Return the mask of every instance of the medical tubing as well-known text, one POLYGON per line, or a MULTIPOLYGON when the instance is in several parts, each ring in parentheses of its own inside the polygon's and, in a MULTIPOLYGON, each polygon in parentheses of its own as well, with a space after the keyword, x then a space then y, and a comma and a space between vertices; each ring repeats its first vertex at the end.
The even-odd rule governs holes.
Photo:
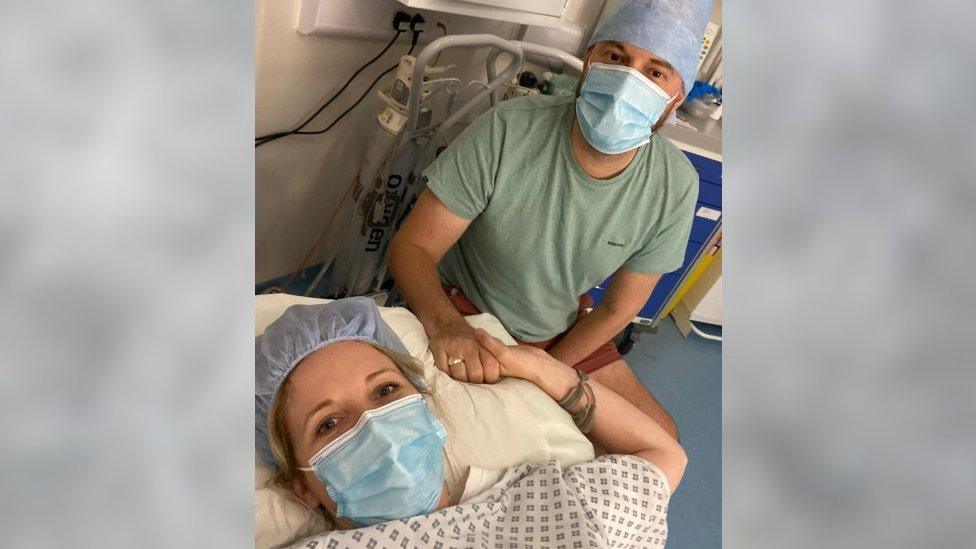
POLYGON ((294 130, 270 134, 256 138, 256 141, 266 142, 292 133, 301 130, 320 114, 326 108, 346 89, 359 74, 383 56, 393 45, 404 31, 397 30, 393 38, 379 54, 355 71, 339 90, 320 107, 294 130))
MULTIPOLYGON (((532 54, 550 58, 554 58, 558 59, 571 68, 575 70, 577 74, 582 74, 583 66, 582 60, 564 51, 548 46, 522 41, 510 41, 516 44, 523 50, 524 54, 532 54)), ((495 75, 495 60, 502 51, 495 49, 489 54, 486 60, 486 74, 489 81, 493 79, 495 75)), ((490 105, 493 106, 501 99, 496 95, 497 91, 489 96, 490 105)))
POLYGON ((355 177, 348 186, 345 193, 339 203, 333 211, 325 228, 303 259, 300 265, 291 275, 283 286, 281 293, 286 293, 291 284, 294 280, 305 267, 317 247, 330 229, 335 218, 355 186, 356 181, 355 177))
MULTIPOLYGON (((429 155, 432 150, 452 126, 478 104, 494 90, 513 78, 521 66, 523 57, 519 48, 518 53, 513 55, 513 59, 500 75, 486 84, 484 89, 442 121, 416 158, 411 174, 416 174, 420 162, 429 155)), ((467 40, 460 46, 482 45, 481 37, 490 37, 491 45, 497 45, 498 37, 493 35, 464 35, 444 37, 436 40, 426 47, 420 54, 414 68, 414 79, 421 72, 418 68, 425 66, 419 63, 420 59, 430 47, 439 41, 451 42, 461 38, 477 38, 477 40, 467 40)), ((416 131, 410 132, 411 124, 415 129, 417 113, 407 119, 408 132, 411 138, 417 138, 416 131)), ((506 44, 502 49, 512 52, 511 41, 501 41, 506 44)), ((437 47, 451 47, 451 44, 438 44, 437 47)), ((415 98, 411 89, 411 102, 415 98)), ((419 98, 417 107, 419 112, 419 98)))
MULTIPOLYGON (((408 103, 407 135, 412 139, 417 137, 417 125, 419 120, 420 100, 422 89, 423 75, 429 62, 441 50, 454 47, 493 46, 513 54, 515 58, 512 63, 520 67, 523 59, 522 49, 512 42, 490 34, 474 34, 472 35, 450 35, 437 38, 425 47, 417 56, 412 75, 412 83, 408 103)), ((488 94, 482 92, 455 113, 463 115, 488 94)), ((489 82, 489 86, 493 89, 501 85, 502 81, 497 82, 489 82)))

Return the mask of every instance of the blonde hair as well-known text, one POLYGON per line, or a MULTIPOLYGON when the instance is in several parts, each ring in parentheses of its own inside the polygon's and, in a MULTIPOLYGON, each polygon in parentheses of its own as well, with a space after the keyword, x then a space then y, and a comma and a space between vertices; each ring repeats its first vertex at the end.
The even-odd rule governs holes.
MULTIPOLYGON (((286 428, 284 418, 289 397, 290 373, 282 384, 269 412, 267 428, 271 452, 277 462, 277 468, 270 482, 290 491, 294 480, 298 472, 298 466, 294 453, 291 440, 286 428)), ((411 356, 392 351, 369 341, 360 341, 388 357, 398 369, 411 383, 419 393, 431 398, 436 408, 440 408, 438 400, 424 384, 423 366, 411 356)))

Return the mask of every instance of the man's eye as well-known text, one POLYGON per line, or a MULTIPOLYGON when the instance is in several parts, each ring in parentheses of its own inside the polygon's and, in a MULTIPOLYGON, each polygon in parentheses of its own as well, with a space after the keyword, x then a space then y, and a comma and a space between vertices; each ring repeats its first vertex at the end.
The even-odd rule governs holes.
POLYGON ((613 62, 618 62, 622 61, 623 57, 616 53, 610 53, 609 55, 609 59, 613 62))
POLYGON ((660 71, 656 70, 655 70, 653 71, 652 72, 652 77, 655 78, 662 78, 664 77, 664 73, 660 71))

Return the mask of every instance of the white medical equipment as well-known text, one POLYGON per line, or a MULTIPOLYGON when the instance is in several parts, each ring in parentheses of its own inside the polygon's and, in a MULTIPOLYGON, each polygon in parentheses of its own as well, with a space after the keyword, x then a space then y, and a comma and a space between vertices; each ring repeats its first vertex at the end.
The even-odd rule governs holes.
MULTIPOLYGON (((513 24, 525 26, 521 40, 553 47, 561 50, 575 52, 579 50, 588 29, 564 16, 571 0, 306 0, 301 0, 296 28, 300 34, 338 36, 357 39, 384 40, 389 34, 389 16, 396 10, 405 8, 411 13, 423 15, 429 30, 443 25, 456 35, 489 33, 509 36, 513 24)), ((420 38, 420 44, 430 41, 435 34, 425 32, 420 38)))
POLYGON ((511 89, 512 80, 522 67, 525 54, 534 54, 560 60, 578 75, 582 72, 583 60, 555 48, 514 40, 506 40, 491 34, 446 35, 431 42, 415 57, 403 56, 393 86, 377 93, 385 104, 377 116, 377 126, 373 131, 362 166, 357 176, 353 192, 355 208, 349 234, 334 262, 326 261, 305 295, 310 294, 333 262, 335 266, 327 294, 339 297, 365 294, 379 290, 386 280, 386 261, 389 242, 423 188, 421 172, 432 160, 437 146, 447 144, 447 132, 463 117, 487 99, 492 106, 502 99, 501 88, 511 89), (492 49, 486 60, 487 84, 471 99, 458 107, 461 85, 451 66, 428 66, 441 51, 451 48, 488 46, 492 49), (442 91, 449 97, 443 113, 436 112, 433 100, 442 91), (495 61, 504 52, 511 58, 506 68, 496 75, 495 61))

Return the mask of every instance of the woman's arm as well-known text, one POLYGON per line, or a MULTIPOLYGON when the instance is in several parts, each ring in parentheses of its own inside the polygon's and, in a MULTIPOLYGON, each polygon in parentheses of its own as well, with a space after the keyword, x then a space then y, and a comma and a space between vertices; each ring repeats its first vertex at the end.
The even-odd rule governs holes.
MULTIPOLYGON (((687 463, 687 457, 679 443, 651 418, 623 398, 590 378, 588 382, 592 389, 596 404, 594 423, 589 434, 595 442, 604 447, 609 453, 634 455, 653 463, 665 474, 672 493, 679 484, 687 463)), ((533 382, 556 401, 563 399, 580 381, 574 369, 560 362, 541 349, 524 345, 509 347, 479 328, 476 334, 477 339, 499 362, 501 376, 522 378, 533 382)), ((586 405, 584 398, 575 406, 580 409, 586 405)))

